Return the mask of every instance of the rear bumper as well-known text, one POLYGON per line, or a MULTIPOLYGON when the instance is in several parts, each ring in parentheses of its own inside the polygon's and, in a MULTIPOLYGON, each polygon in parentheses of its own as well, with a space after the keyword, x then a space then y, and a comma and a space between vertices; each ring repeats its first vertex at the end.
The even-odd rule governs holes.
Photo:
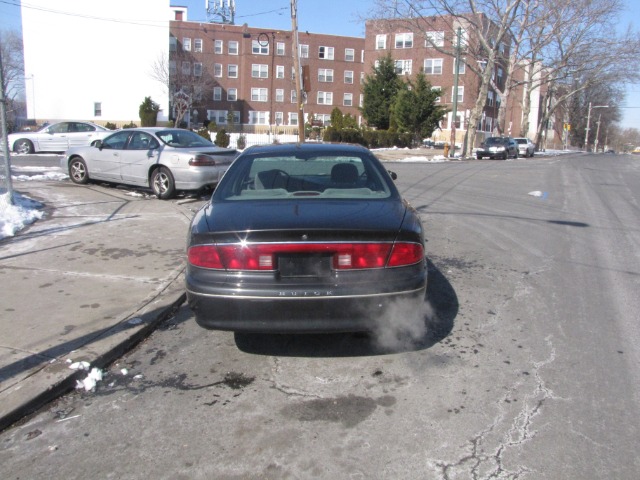
POLYGON ((406 314, 422 314, 424 308, 426 285, 413 291, 389 294, 342 297, 314 297, 315 292, 308 292, 308 296, 291 298, 262 298, 250 297, 206 296, 187 291, 187 301, 195 316, 196 322, 204 328, 209 329, 261 333, 320 333, 374 331, 384 320, 386 315, 394 315, 400 311, 406 314))

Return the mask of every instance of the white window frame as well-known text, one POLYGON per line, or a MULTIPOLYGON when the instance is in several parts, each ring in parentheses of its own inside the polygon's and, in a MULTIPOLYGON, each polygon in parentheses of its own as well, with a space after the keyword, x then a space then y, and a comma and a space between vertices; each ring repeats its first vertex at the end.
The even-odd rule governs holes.
POLYGON ((268 65, 266 64, 252 64, 252 72, 251 74, 252 78, 268 78, 269 75, 268 70, 268 65))
MULTIPOLYGON (((432 85, 431 90, 441 90, 441 87, 439 86, 433 86, 432 85)), ((441 96, 439 97, 437 97, 434 101, 434 103, 441 103, 441 96)))
POLYGON ((333 92, 328 92, 318 91, 317 94, 317 104, 320 105, 333 105, 333 92))
POLYGON ((282 125, 284 122, 284 116, 283 112, 279 111, 281 112, 275 112, 274 118, 275 124, 276 125, 282 125))
POLYGON ((344 93, 343 102, 343 106, 349 106, 349 107, 353 106, 353 94, 351 93, 344 93))
MULTIPOLYGON (((458 91, 457 89, 458 95, 457 103, 462 103, 464 100, 464 86, 458 86, 458 91)), ((453 102, 455 91, 455 86, 453 86, 452 89, 452 104, 453 102)))
POLYGON ((219 63, 215 63, 214 66, 214 77, 220 78, 223 77, 223 65, 219 63))
MULTIPOLYGON (((460 75, 461 75, 465 74, 466 70, 466 64, 465 59, 461 58, 460 61, 460 69, 458 73, 460 75)), ((454 76, 456 72, 456 65, 457 61, 454 57, 453 66, 454 64, 453 71, 454 76)))
POLYGON ((251 110, 249 113, 249 124, 256 125, 268 125, 268 118, 269 112, 265 111, 258 111, 251 110))
POLYGON ((203 52, 203 39, 199 38, 195 38, 197 39, 194 39, 194 52, 201 53, 203 52))
POLYGON ((276 68, 276 78, 279 79, 284 79, 285 77, 285 67, 282 65, 277 65, 276 68))
POLYGON ((267 102, 268 100, 268 89, 266 88, 251 88, 251 101, 256 102, 267 102))
POLYGON ((228 41, 228 54, 231 55, 238 55, 239 53, 239 42, 237 41, 228 41))
POLYGON ((213 101, 222 101, 222 88, 220 87, 214 87, 213 90, 213 101))
POLYGON ((345 61, 348 62, 354 62, 355 60, 355 49, 351 48, 345 48, 345 61))
POLYGON ((238 100, 237 88, 228 88, 227 91, 227 101, 233 102, 238 100))
POLYGON ((183 75, 190 75, 191 73, 191 66, 190 62, 183 61, 181 66, 183 75))
POLYGON ((182 50, 185 51, 191 51, 191 38, 186 37, 182 39, 182 50))
POLYGON ((445 31, 426 31, 425 47, 429 48, 438 47, 443 47, 444 45, 445 31))
POLYGON ((387 34, 380 34, 376 35, 376 40, 375 49, 378 50, 385 50, 387 47, 387 34))
POLYGON ((323 83, 333 83, 334 75, 334 70, 332 69, 325 69, 321 68, 319 69, 318 70, 318 82, 323 83))
POLYGON ((214 53, 217 54, 222 54, 223 52, 223 41, 221 40, 214 40, 214 53))
POLYGON ((411 75, 412 71, 412 60, 394 60, 395 70, 396 74, 403 75, 411 75))
POLYGON ((285 43, 283 42, 277 42, 276 45, 276 55, 280 56, 284 56, 286 54, 285 43))
POLYGON ((309 45, 305 44, 300 44, 299 47, 299 54, 300 58, 309 58, 309 45))
POLYGON ((276 89, 275 92, 275 102, 281 103, 284 102, 284 89, 276 89))
POLYGON ((404 33, 399 33, 395 34, 395 49, 406 49, 413 48, 413 33, 409 32, 404 33))
POLYGON ((169 51, 172 52, 176 52, 177 50, 177 38, 172 36, 170 38, 170 46, 169 51))
POLYGON ((354 82, 354 71, 349 70, 345 70, 344 73, 344 83, 347 84, 353 84, 354 82))
POLYGON ((427 58, 424 62, 424 71, 425 75, 441 75, 443 72, 443 58, 427 58), (427 62, 431 62, 431 66, 429 69, 427 66, 427 62))
POLYGON ((203 64, 200 62, 194 62, 193 67, 193 75, 197 77, 201 77, 203 72, 203 64))
POLYGON ((297 103, 297 91, 295 90, 291 90, 291 96, 290 94, 291 102, 292 103, 297 103))
POLYGON ((295 126, 299 125, 298 124, 298 113, 294 112, 289 112, 288 115, 288 125, 295 126))
POLYGON ((266 43, 266 45, 261 45, 260 41, 256 40, 252 40, 252 54, 259 55, 269 55, 270 45, 269 43, 266 43))
POLYGON ((238 65, 236 64, 228 64, 227 67, 227 77, 230 78, 238 78, 238 65))
POLYGON ((319 46, 318 51, 318 57, 319 59, 328 60, 334 60, 335 51, 334 47, 324 46, 319 46))

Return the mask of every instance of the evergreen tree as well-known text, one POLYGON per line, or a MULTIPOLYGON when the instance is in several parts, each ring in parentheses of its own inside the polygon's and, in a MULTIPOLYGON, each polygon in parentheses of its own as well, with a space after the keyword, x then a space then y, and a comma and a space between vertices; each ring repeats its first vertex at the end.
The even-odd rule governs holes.
POLYGON ((392 107, 392 121, 397 127, 399 131, 411 133, 418 142, 422 138, 430 137, 447 112, 447 109, 438 105, 435 100, 442 94, 439 89, 434 90, 424 74, 420 71, 414 81, 408 80, 398 92, 392 107))
POLYGON ((391 117, 391 107, 395 101, 396 94, 402 87, 402 83, 395 70, 395 64, 390 54, 380 59, 378 65, 374 67, 372 75, 366 75, 363 85, 363 105, 360 110, 364 118, 368 124, 382 130, 389 129, 391 117))

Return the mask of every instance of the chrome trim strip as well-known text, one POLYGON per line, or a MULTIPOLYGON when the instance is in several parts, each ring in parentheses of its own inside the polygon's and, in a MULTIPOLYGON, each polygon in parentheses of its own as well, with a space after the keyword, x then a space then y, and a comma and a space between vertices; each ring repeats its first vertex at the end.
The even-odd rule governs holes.
MULTIPOLYGON (((266 300, 307 300, 330 299, 344 299, 361 298, 384 297, 409 294, 420 292, 426 288, 426 284, 425 287, 412 290, 402 291, 396 292, 378 293, 354 295, 313 295, 277 296, 259 296, 239 295, 217 294, 208 294, 196 292, 188 288, 186 289, 187 293, 197 296, 211 298, 229 299, 266 300)), ((314 291, 309 291, 307 293, 311 293, 314 291)), ((299 293, 303 294, 306 292, 301 292, 299 293)))

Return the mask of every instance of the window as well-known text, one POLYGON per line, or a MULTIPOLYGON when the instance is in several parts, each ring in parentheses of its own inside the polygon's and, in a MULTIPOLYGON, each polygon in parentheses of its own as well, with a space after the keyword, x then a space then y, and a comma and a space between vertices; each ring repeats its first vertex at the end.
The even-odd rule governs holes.
POLYGON ((363 94, 360 94, 359 99, 359 107, 363 108, 364 102, 363 104, 364 96, 363 94))
MULTIPOLYGON (((432 86, 431 90, 433 91, 438 90, 440 94, 441 88, 440 86, 432 86)), ((434 103, 441 103, 441 98, 439 95, 434 101, 434 103)))
POLYGON ((396 60, 395 63, 395 72, 400 75, 401 74, 406 74, 410 75, 412 71, 412 60, 396 60))
POLYGON ((261 45, 261 42, 257 40, 252 40, 252 52, 253 54, 262 55, 268 55, 269 53, 269 43, 264 44, 266 45, 261 45))
POLYGON ((185 75, 190 75, 191 71, 191 69, 190 62, 182 62, 182 74, 185 75))
POLYGON ((169 63, 169 74, 172 76, 176 75, 177 71, 176 63, 175 60, 170 60, 169 63))
POLYGON ((213 90, 213 101, 221 101, 222 99, 222 88, 220 87, 214 87, 213 90))
POLYGON ((95 117, 99 117, 102 115, 101 106, 101 102, 94 102, 94 115, 95 117))
POLYGON ((215 40, 214 43, 214 53, 217 54, 222 54, 223 52, 223 41, 221 40, 215 40))
POLYGON ((240 113, 239 111, 232 111, 231 113, 232 119, 234 124, 240 124, 241 120, 240 113))
POLYGON ((276 68, 276 78, 280 79, 284 79, 284 66, 280 65, 277 65, 276 68))
POLYGON ((309 56, 309 45, 300 44, 299 47, 300 58, 308 58, 309 56))
POLYGON ((280 125, 283 124, 283 118, 284 120, 283 112, 275 112, 275 123, 276 125, 280 125))
POLYGON ((252 88, 251 91, 251 99, 252 101, 263 102, 267 102, 268 92, 266 88, 252 88))
POLYGON ((207 113, 208 119, 209 121, 213 121, 218 125, 227 123, 227 116, 228 112, 225 110, 208 110, 207 113))
MULTIPOLYGON (((464 86, 460 86, 458 87, 457 96, 457 101, 460 102, 458 103, 463 102, 464 94, 464 86)), ((452 87, 452 103, 455 93, 455 87, 452 87)))
POLYGON ((222 71, 222 64, 220 64, 216 63, 215 65, 214 63, 214 77, 221 77, 223 76, 222 71))
POLYGON ((266 125, 267 123, 268 112, 262 111, 249 111, 249 124, 251 124, 266 125))
POLYGON ((252 67, 252 77, 255 78, 268 78, 268 65, 264 64, 253 64, 252 67))
POLYGON ((227 91, 227 101, 232 101, 230 102, 237 101, 237 88, 229 88, 227 91))
POLYGON ((386 46, 387 40, 387 35, 385 34, 378 34, 380 35, 376 35, 376 45, 375 49, 378 50, 383 50, 387 48, 386 46))
POLYGON ((234 64, 229 64, 227 68, 227 76, 230 78, 237 78, 238 76, 238 66, 234 64))
POLYGON ((427 31, 426 34, 425 47, 440 47, 444 46, 444 31, 427 31))
POLYGON ((203 52, 203 40, 199 38, 198 38, 194 40, 194 51, 199 53, 203 52))
POLYGON ((182 45, 182 50, 185 51, 191 51, 191 38, 183 38, 182 45))
POLYGON ((333 93, 331 92, 325 92, 319 91, 317 95, 317 104, 320 105, 332 105, 333 103, 333 93))
POLYGON ((194 69, 194 76, 200 77, 201 75, 202 77, 203 65, 203 64, 199 62, 195 62, 193 65, 194 69))
POLYGON ((363 84, 365 80, 365 74, 366 73, 362 72, 360 74, 360 84, 363 84))
POLYGON ((177 39, 174 37, 170 37, 170 52, 176 52, 177 50, 177 39))
POLYGON ((493 106, 494 104, 494 95, 493 91, 488 91, 487 94, 487 106, 493 106))
POLYGON ((326 114, 317 114, 315 115, 314 116, 314 120, 322 122, 323 127, 324 126, 329 126, 330 124, 330 115, 326 114))
POLYGON ((239 47, 238 41, 229 41, 228 44, 228 54, 231 55, 238 55, 239 47))
POLYGON ((291 103, 297 103, 297 94, 296 90, 291 90, 291 103))
POLYGON ((395 35, 395 48, 398 49, 413 48, 413 33, 401 33, 395 35))
MULTIPOLYGON (((463 28, 461 29, 460 40, 460 47, 463 49, 467 47, 468 41, 468 35, 467 31, 463 28)), ((454 31, 452 39, 452 45, 455 47, 457 43, 457 27, 454 31)))
POLYGON ((298 125, 298 113, 288 113, 288 124, 294 126, 298 125))
POLYGON ((285 43, 283 42, 277 42, 276 47, 276 55, 280 56, 284 56, 285 54, 285 43))
POLYGON ((345 93, 344 96, 343 101, 343 105, 346 106, 353 106, 353 94, 351 93, 345 93))
POLYGON ((319 49, 319 54, 318 58, 323 59, 330 60, 334 60, 334 47, 320 46, 319 49))
POLYGON ((345 61, 350 62, 354 62, 355 58, 355 50, 351 48, 346 48, 345 51, 345 61))
MULTIPOLYGON (((465 74, 466 68, 466 64, 464 60, 465 59, 461 59, 458 73, 461 74, 465 74)), ((454 59, 454 67, 453 72, 455 75, 456 71, 455 67, 456 63, 456 59, 454 59)))
POLYGON ((354 72, 352 71, 345 71, 344 74, 344 83, 347 84, 353 84, 354 80, 354 72))
POLYGON ((275 92, 275 101, 278 102, 284 102, 284 89, 276 89, 275 92))
POLYGON ((318 72, 318 81, 321 82, 333 82, 333 77, 334 73, 333 69, 319 69, 318 72))
POLYGON ((424 74, 442 74, 443 59, 425 59, 424 68, 424 74))

